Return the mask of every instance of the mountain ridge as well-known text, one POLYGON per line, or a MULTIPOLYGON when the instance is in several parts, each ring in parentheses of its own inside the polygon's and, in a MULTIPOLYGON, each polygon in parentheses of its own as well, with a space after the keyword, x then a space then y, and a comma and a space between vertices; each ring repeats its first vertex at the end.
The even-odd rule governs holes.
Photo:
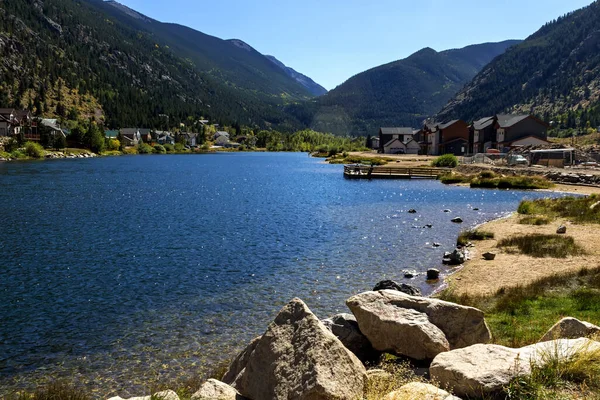
POLYGON ((548 121, 558 118, 563 126, 572 128, 589 124, 596 126, 600 121, 600 3, 596 1, 587 7, 574 11, 546 24, 520 44, 510 49, 487 66, 436 114, 439 119, 458 118, 470 120, 487 115, 504 112, 533 113, 548 121))

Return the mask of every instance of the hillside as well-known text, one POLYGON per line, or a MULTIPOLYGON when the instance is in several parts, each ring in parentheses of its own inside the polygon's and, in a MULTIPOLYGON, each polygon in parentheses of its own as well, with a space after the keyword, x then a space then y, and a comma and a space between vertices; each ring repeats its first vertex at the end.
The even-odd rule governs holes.
POLYGON ((6 106, 27 107, 45 116, 78 117, 104 117, 108 126, 173 126, 189 117, 203 116, 227 122, 238 122, 244 125, 290 129, 302 126, 298 121, 283 112, 282 107, 288 101, 300 101, 313 97, 308 90, 265 57, 243 42, 221 40, 179 25, 159 23, 117 3, 98 0, 50 0, 40 1, 13 0, 0 2, 0 103, 6 106))
POLYGON ((307 89, 312 95, 316 96, 320 96, 328 92, 324 87, 323 87, 315 82, 310 78, 305 75, 300 73, 296 71, 292 68, 287 66, 273 56, 269 55, 265 55, 269 60, 282 69, 291 77, 307 89))
POLYGON ((380 126, 418 126, 426 118, 438 111, 450 99, 488 63, 518 41, 506 41, 499 43, 489 43, 470 46, 464 48, 438 52, 430 48, 423 49, 407 58, 374 68, 354 76, 327 94, 303 107, 298 106, 290 107, 290 111, 304 122, 316 130, 329 131, 339 134, 351 134, 355 135, 374 134, 380 126))
POLYGON ((505 111, 524 112, 532 112, 548 120, 554 119, 566 127, 585 126, 588 121, 594 126, 600 123, 598 105, 600 94, 600 3, 595 2, 586 8, 573 12, 547 24, 520 44, 511 48, 485 68, 438 113, 438 119, 462 118, 468 120, 505 111))

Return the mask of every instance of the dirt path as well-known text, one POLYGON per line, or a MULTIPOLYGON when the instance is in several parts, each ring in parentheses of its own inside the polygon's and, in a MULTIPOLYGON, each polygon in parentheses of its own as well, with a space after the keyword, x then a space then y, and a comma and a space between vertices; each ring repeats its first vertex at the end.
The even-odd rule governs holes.
POLYGON ((518 224, 519 216, 515 214, 509 218, 493 221, 483 225, 480 229, 493 232, 495 236, 494 240, 481 241, 475 242, 476 246, 471 253, 471 259, 465 265, 463 269, 448 278, 449 287, 457 294, 485 295, 492 294, 504 287, 513 287, 527 284, 552 274, 579 270, 584 267, 590 268, 600 266, 600 247, 598 243, 600 236, 600 225, 574 225, 564 219, 558 219, 546 226, 534 226, 518 224), (568 228, 567 235, 574 237, 576 242, 585 249, 587 254, 562 259, 548 258, 535 258, 520 254, 510 254, 497 247, 498 240, 517 234, 539 233, 546 234, 554 234, 559 224, 565 224, 568 228), (489 251, 497 254, 495 261, 484 261, 481 255, 489 251))

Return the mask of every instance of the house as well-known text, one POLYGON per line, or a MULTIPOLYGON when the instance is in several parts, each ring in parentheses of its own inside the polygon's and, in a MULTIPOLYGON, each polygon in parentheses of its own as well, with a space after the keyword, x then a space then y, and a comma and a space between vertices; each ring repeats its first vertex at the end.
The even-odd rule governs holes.
POLYGON ((40 124, 45 126, 51 129, 51 133, 50 133, 53 138, 55 138, 59 135, 62 135, 65 139, 67 135, 65 131, 62 130, 60 126, 57 119, 40 119, 40 124))
POLYGON ((228 135, 220 135, 222 136, 218 136, 214 141, 216 146, 226 146, 230 143, 228 135))
POLYGON ((11 108, 0 108, 0 136, 13 136, 23 133, 26 139, 35 140, 39 140, 39 136, 35 127, 32 115, 29 110, 18 110, 11 108))
POLYGON ((157 143, 161 144, 162 145, 167 144, 174 145, 176 141, 174 137, 170 132, 166 131, 156 131, 155 134, 157 143))
POLYGON ((197 146, 197 139, 199 134, 197 133, 181 133, 181 136, 185 138, 186 144, 191 147, 193 147, 197 146))
POLYGON ((413 153, 407 153, 407 150, 414 151, 414 145, 406 146, 409 142, 414 141, 414 135, 415 133, 412 128, 404 127, 395 127, 389 128, 381 127, 379 133, 379 153, 390 154, 418 154, 418 149, 413 153))
POLYGON ((145 143, 151 143, 152 141, 152 137, 151 130, 149 129, 138 129, 139 135, 140 135, 140 139, 145 143))
POLYGON ((420 154, 427 155, 433 155, 437 154, 438 144, 437 139, 438 123, 429 121, 424 123, 422 128, 418 131, 415 137, 421 147, 420 154))
POLYGON ((226 137, 228 141, 230 138, 229 133, 225 131, 218 131, 214 134, 213 139, 216 142, 219 137, 226 137))
POLYGON ((548 144, 547 137, 548 124, 532 115, 522 115, 500 114, 496 116, 496 140, 497 146, 496 148, 504 152, 507 151, 510 147, 531 145, 548 144))
POLYGON ((122 145, 125 146, 136 146, 140 143, 141 139, 141 135, 138 128, 124 128, 120 130, 121 137, 123 138, 123 142, 122 145))
POLYGON ((105 130, 105 138, 109 140, 113 139, 117 140, 118 139, 119 131, 117 130, 105 130))
POLYGON ((380 146, 380 140, 378 136, 370 136, 372 137, 368 137, 367 141, 366 146, 367 147, 371 149, 378 150, 380 146))
POLYGON ((470 136, 469 131, 469 126, 465 121, 458 119, 442 124, 437 125, 437 155, 448 154, 463 155, 469 152, 469 140, 470 136))
POLYGON ((484 153, 491 148, 495 148, 496 138, 496 130, 495 126, 497 121, 495 116, 490 117, 485 117, 473 122, 471 126, 472 134, 473 138, 471 152, 474 153, 484 153))

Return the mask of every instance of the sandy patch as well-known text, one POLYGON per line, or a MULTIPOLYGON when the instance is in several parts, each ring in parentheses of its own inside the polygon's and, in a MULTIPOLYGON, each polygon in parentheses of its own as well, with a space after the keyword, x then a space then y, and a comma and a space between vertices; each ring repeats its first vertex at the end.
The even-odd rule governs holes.
POLYGON ((471 259, 466 263, 464 268, 448 278, 448 285, 458 294, 484 295, 493 294, 502 287, 513 287, 521 285, 526 285, 534 281, 552 274, 579 270, 584 267, 592 268, 600 266, 600 225, 575 225, 563 219, 558 219, 546 226, 534 226, 517 224, 521 216, 515 215, 508 218, 494 221, 482 225, 479 229, 494 232, 495 240, 480 241, 474 242, 476 246, 471 252, 471 259), (579 245, 584 248, 587 254, 562 259, 550 258, 535 258, 520 254, 510 254, 496 246, 498 241, 511 235, 532 233, 549 234, 555 234, 557 228, 560 224, 564 224, 568 227, 567 236, 572 236, 579 245), (481 254, 490 251, 497 254, 495 261, 484 261, 481 254))

